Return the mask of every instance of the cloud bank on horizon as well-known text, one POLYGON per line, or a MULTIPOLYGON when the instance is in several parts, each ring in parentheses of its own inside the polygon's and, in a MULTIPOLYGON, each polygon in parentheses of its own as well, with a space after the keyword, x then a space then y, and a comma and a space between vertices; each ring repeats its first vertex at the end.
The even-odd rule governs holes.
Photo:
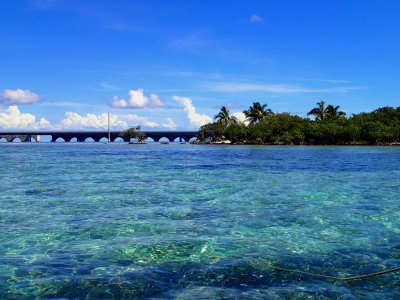
POLYGON ((19 109, 16 105, 12 105, 14 106, 9 106, 6 110, 2 112, 0 110, 0 128, 5 129, 28 129, 37 130, 51 127, 51 125, 44 117, 40 118, 38 122, 33 114, 25 113, 21 113, 19 109))
MULTIPOLYGON (((0 109, 0 129, 7 130, 55 130, 78 129, 92 129, 103 130, 108 128, 108 114, 106 113, 97 114, 89 113, 84 115, 74 112, 66 112, 63 118, 57 122, 53 123, 49 122, 46 118, 42 117, 39 118, 33 114, 21 112, 18 106, 14 105, 2 111, 0 109)), ((166 118, 165 123, 161 124, 151 121, 146 117, 142 117, 135 114, 114 114, 110 113, 110 124, 113 128, 122 130, 133 126, 140 125, 144 127, 144 128, 175 129, 176 125, 171 118, 166 118)))
MULTIPOLYGON (((0 110, 0 129, 4 129, 8 130, 15 129, 32 129, 37 130, 41 129, 52 130, 75 129, 106 129, 108 126, 108 113, 103 113, 99 114, 89 113, 82 115, 76 112, 66 112, 64 116, 59 122, 51 123, 45 118, 41 116, 38 122, 35 115, 28 113, 22 113, 17 105, 12 105, 3 111, 0 110)), ((152 121, 146 117, 135 114, 110 114, 110 125, 115 129, 125 129, 134 126, 139 125, 144 128, 157 129, 174 130, 178 128, 175 122, 171 117, 167 117, 164 122, 160 123, 152 121)), ((150 99, 143 95, 143 88, 136 90, 130 90, 130 96, 129 100, 123 100, 126 105, 112 105, 110 102, 110 107, 123 108, 137 108, 141 109, 146 108, 165 107, 165 101, 160 99, 157 95, 151 94, 150 99)), ((176 96, 171 98, 182 105, 180 109, 185 112, 190 125, 190 129, 198 128, 207 123, 212 122, 212 118, 205 114, 198 114, 191 98, 176 96)))
MULTIPOLYGON (((13 105, 8 107, 4 112, 0 111, 0 128, 8 130, 13 129, 32 129, 36 130, 43 129, 51 130, 74 129, 106 129, 108 126, 108 114, 104 113, 98 114, 90 113, 83 115, 76 112, 66 112, 63 119, 58 122, 54 123, 49 122, 46 118, 42 117, 36 122, 37 117, 29 113, 22 113, 17 105, 13 105)), ((167 117, 163 123, 158 123, 136 114, 110 114, 110 124, 115 129, 125 129, 130 127, 134 123, 145 128, 174 130, 178 128, 175 122, 171 117, 167 117)), ((204 125, 213 121, 212 117, 206 114, 201 114, 197 112, 192 99, 187 97, 179 96, 173 96, 172 99, 181 105, 181 109, 186 113, 186 117, 190 124, 188 127, 191 129, 196 129, 204 125)), ((135 102, 135 106, 140 103, 140 108, 144 108, 149 102, 141 100, 145 97, 141 88, 136 91, 131 89, 133 97, 139 98, 140 102, 135 102)), ((239 112, 233 112, 232 115, 238 118, 239 121, 246 122, 246 118, 240 110, 239 112)), ((117 106, 117 108, 128 108, 126 107, 121 107, 117 106)), ((164 106, 166 102, 162 101, 163 105, 164 106)))
MULTIPOLYGON (((28 113, 21 113, 17 104, 31 104, 38 103, 42 98, 38 95, 28 90, 17 89, 15 90, 4 90, 2 93, 3 104, 7 105, 10 104, 6 110, 0 112, 0 129, 11 130, 11 129, 52 130, 75 129, 106 129, 108 126, 108 113, 103 113, 99 114, 89 113, 82 115, 76 112, 65 112, 64 117, 58 122, 52 123, 43 117, 40 117, 38 122, 35 115, 28 113)), ((148 97, 144 95, 144 90, 140 88, 136 90, 133 89, 129 91, 129 98, 126 100, 115 97, 107 103, 110 107, 120 109, 144 109, 165 108, 166 102, 157 95, 153 93, 148 97)), ((134 126, 139 125, 146 129, 155 129, 174 130, 178 128, 175 122, 171 117, 167 117, 162 123, 151 121, 146 117, 135 114, 110 114, 110 125, 115 129, 125 129, 134 126)), ((209 116, 198 114, 190 98, 175 96, 171 97, 177 102, 182 104, 181 109, 186 112, 190 125, 191 129, 199 127, 213 120, 209 116)))

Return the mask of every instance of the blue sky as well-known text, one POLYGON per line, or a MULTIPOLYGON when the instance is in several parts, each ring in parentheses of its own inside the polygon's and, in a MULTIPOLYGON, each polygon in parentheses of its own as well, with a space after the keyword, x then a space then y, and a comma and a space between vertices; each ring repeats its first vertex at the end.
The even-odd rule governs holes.
POLYGON ((400 100, 400 1, 356 0, 312 0, 296 1, 292 0, 184 1, 147 1, 119 0, 110 1, 44 0, 2 1, 0 13, 0 129, 29 128, 42 129, 46 128, 69 129, 104 128, 106 120, 105 114, 110 111, 114 128, 121 128, 140 124, 147 129, 193 129, 210 120, 222 105, 227 105, 232 113, 238 113, 255 101, 267 103, 274 112, 289 112, 304 116, 320 99, 339 106, 349 114, 371 110, 381 106, 400 106, 400 100))

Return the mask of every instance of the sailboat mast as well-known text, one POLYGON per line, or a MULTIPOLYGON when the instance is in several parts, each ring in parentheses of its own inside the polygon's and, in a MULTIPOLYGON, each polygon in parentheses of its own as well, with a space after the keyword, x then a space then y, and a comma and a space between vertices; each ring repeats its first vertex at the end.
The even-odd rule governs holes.
POLYGON ((110 125, 110 114, 108 111, 108 142, 112 141, 111 140, 110 125))

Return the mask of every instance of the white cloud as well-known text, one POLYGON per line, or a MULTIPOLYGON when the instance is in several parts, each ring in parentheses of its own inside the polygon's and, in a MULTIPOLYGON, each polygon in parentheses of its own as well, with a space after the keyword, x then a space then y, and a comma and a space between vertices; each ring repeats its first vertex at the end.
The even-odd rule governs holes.
POLYGON ((122 99, 119 98, 115 96, 111 102, 110 104, 112 107, 121 108, 144 108, 147 104, 149 100, 148 99, 144 94, 144 90, 143 89, 139 89, 137 90, 130 90, 129 92, 129 96, 128 100, 122 99))
MULTIPOLYGON (((0 111, 0 129, 4 129, 8 130, 15 129, 38 130, 42 129, 53 130, 85 130, 89 129, 98 130, 106 130, 108 127, 108 114, 106 113, 99 114, 89 113, 84 115, 74 112, 66 112, 63 118, 58 122, 51 123, 44 118, 38 119, 35 115, 28 113, 21 113, 17 106, 10 106, 4 112, 0 111)), ((135 114, 110 114, 110 123, 112 130, 120 130, 139 125, 145 129, 148 128, 160 128, 174 129, 177 127, 175 123, 171 118, 167 118, 165 123, 161 124, 150 120, 146 117, 139 116, 135 114)))
POLYGON ((172 118, 167 118, 165 123, 161 125, 163 126, 162 127, 169 129, 176 129, 177 125, 175 123, 172 118))
POLYGON ((158 123, 150 121, 145 117, 141 117, 135 114, 130 114, 126 115, 120 115, 121 119, 128 121, 129 121, 129 127, 135 126, 137 125, 141 125, 152 128, 161 126, 158 123), (132 122, 137 122, 133 124, 132 123, 132 122))
MULTIPOLYGON (((104 113, 99 115, 93 114, 80 115, 80 114, 73 112, 66 112, 64 118, 59 122, 58 126, 62 129, 79 129, 83 128, 106 129, 108 126, 108 114, 104 113)), ((110 114, 110 125, 114 127, 126 127, 129 125, 125 122, 120 120, 120 118, 116 115, 110 114)))
POLYGON ((150 99, 144 95, 144 89, 139 89, 137 90, 129 90, 129 97, 127 100, 120 98, 116 96, 110 101, 109 106, 117 108, 134 108, 138 109, 147 108, 156 108, 164 106, 165 102, 161 98, 155 94, 150 94, 150 99))
POLYGON ((263 18, 262 18, 259 16, 255 14, 254 14, 250 17, 249 21, 252 23, 259 23, 263 22, 263 18))
POLYGON ((102 82, 101 84, 100 82, 100 90, 105 91, 114 91, 119 90, 119 88, 113 85, 106 82, 102 82))
POLYGON ((207 85, 208 89, 218 92, 230 92, 234 93, 249 92, 265 92, 277 94, 287 94, 310 93, 347 93, 348 91, 355 90, 363 89, 363 87, 351 87, 341 86, 330 88, 310 88, 293 85, 285 84, 270 84, 260 83, 226 82, 212 83, 207 85))
POLYGON ((174 96, 173 95, 173 99, 178 102, 181 103, 186 113, 191 125, 195 127, 199 127, 208 123, 212 122, 212 118, 207 115, 203 114, 198 114, 192 102, 192 99, 186 97, 174 96))
MULTIPOLYGON (((62 120, 58 123, 57 127, 61 129, 107 129, 108 127, 108 113, 103 113, 98 115, 96 114, 91 114, 81 115, 77 113, 73 112, 67 112, 62 120)), ((110 114, 110 126, 114 129, 123 129, 139 125, 152 128, 161 126, 158 123, 150 121, 145 117, 141 117, 135 114, 121 114, 123 115, 110 114)))
POLYGON ((39 102, 41 99, 38 95, 28 90, 18 89, 13 90, 7 89, 6 89, 2 91, 0 98, 0 103, 4 103, 8 105, 21 104, 29 104, 39 102))
POLYGON ((150 97, 150 101, 149 106, 154 108, 161 107, 165 105, 165 101, 159 97, 159 96, 155 94, 151 94, 150 97))
POLYGON ((4 112, 0 112, 0 128, 7 129, 31 129, 35 130, 47 128, 51 127, 50 123, 44 118, 40 118, 39 121, 36 121, 36 117, 34 115, 27 113, 21 113, 19 109, 16 105, 8 107, 4 112))

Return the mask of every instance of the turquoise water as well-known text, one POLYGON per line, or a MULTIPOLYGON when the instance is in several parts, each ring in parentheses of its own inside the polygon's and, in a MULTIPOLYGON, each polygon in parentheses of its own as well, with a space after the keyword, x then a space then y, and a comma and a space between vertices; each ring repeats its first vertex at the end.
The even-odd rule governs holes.
POLYGON ((0 298, 28 299, 39 298, 97 299, 101 298, 236 299, 243 298, 258 299, 305 298, 376 299, 400 297, 399 272, 359 281, 345 282, 278 269, 286 268, 334 276, 345 276, 371 272, 400 265, 400 147, 314 147, 236 146, 88 144, 44 144, 0 144, 0 298))

